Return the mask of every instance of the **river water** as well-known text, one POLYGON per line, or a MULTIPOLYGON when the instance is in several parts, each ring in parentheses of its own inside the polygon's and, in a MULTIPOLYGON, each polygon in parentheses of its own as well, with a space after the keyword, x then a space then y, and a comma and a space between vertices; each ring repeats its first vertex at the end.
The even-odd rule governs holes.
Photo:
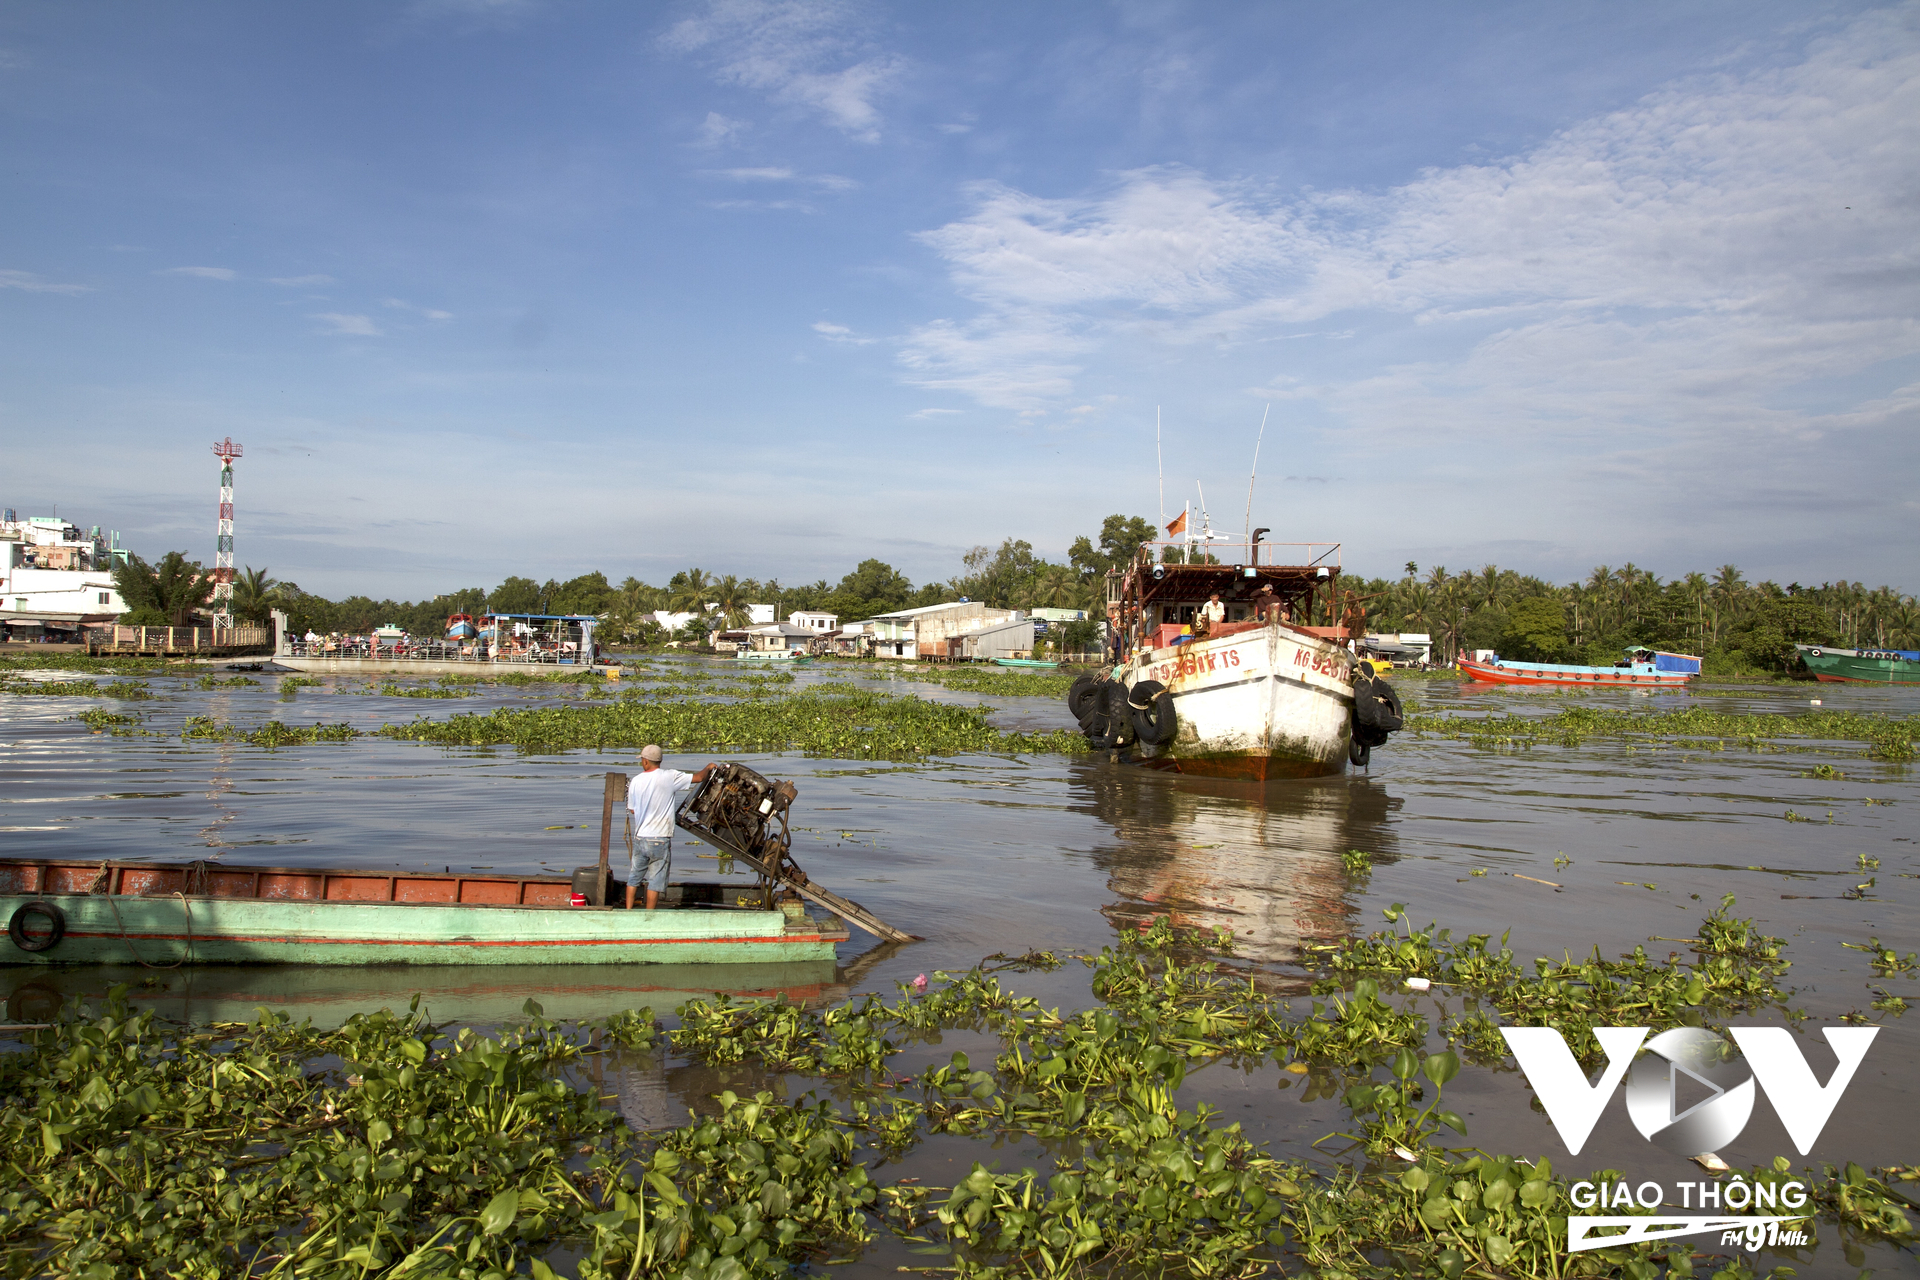
MULTIPOLYGON (((531 995, 568 1018, 646 1002, 665 1015, 690 992, 786 990, 797 998, 829 1000, 1027 949, 1090 952, 1163 913, 1187 926, 1230 926, 1268 985, 1305 991, 1300 944, 1386 927, 1381 908, 1401 902, 1415 921, 1501 935, 1523 956, 1680 950, 1702 917, 1729 892, 1764 931, 1787 938, 1795 1006, 1811 1015, 1798 1041, 1821 1081, 1835 1061, 1814 1030, 1851 1013, 1883 1028, 1810 1158, 1903 1166, 1920 1157, 1920 1120, 1910 1102, 1916 1041, 1909 1024, 1871 1006, 1885 994, 1920 999, 1912 978, 1875 979, 1858 944, 1920 949, 1920 791, 1913 766, 1865 759, 1860 744, 1776 741, 1709 752, 1608 741, 1495 752, 1455 740, 1402 734, 1374 753, 1372 769, 1321 782, 1256 785, 1181 780, 1091 758, 967 756, 896 764, 771 755, 741 757, 762 773, 798 783, 796 858, 812 876, 927 941, 884 950, 860 933, 842 945, 839 970, 728 973, 713 969, 288 972, 0 969, 0 993, 14 1018, 118 978, 163 1011, 211 1017, 266 1003, 325 1018, 423 993, 437 1018, 497 1022, 531 995), (1339 855, 1357 848, 1375 857, 1370 875, 1349 876, 1339 855), (1841 895, 1872 877, 1866 897, 1841 895), (1845 777, 1810 776, 1823 763, 1845 777)), ((378 724, 578 696, 568 691, 497 687, 456 703, 382 696, 364 680, 339 676, 280 701, 274 675, 255 688, 198 690, 182 679, 153 678, 156 701, 108 705, 142 714, 147 737, 95 733, 71 718, 99 700, 0 695, 0 849, 10 856, 193 859, 273 865, 556 872, 593 861, 604 771, 637 768, 634 754, 457 749, 371 738, 277 749, 181 741, 185 719, 378 724)), ((1667 1183, 1699 1175, 1639 1138, 1620 1106, 1610 1107, 1580 1157, 1569 1157, 1516 1074, 1468 1069, 1446 1091, 1477 1146, 1555 1158, 1557 1168, 1640 1170, 1667 1183)), ((1208 1069, 1190 1076, 1185 1092, 1228 1109, 1257 1135, 1293 1150, 1342 1126, 1338 1105, 1269 1074, 1208 1069)), ((1674 693, 1581 692, 1590 705, 1653 710, 1703 701, 1718 710, 1794 713, 1818 696, 1828 709, 1913 713, 1911 691, 1798 685, 1674 693)), ((1568 698, 1427 679, 1403 681, 1404 695, 1428 711, 1551 713, 1568 698)), ((726 1079, 683 1064, 619 1082, 630 1117, 697 1106, 726 1079)), ((1058 702, 956 693, 923 682, 861 676, 859 682, 965 704, 988 702, 1005 727, 1072 727, 1058 702)), ((1795 1150, 1764 1103, 1724 1158, 1740 1168, 1795 1150)), ((1085 969, 1074 965, 1008 982, 1055 1005, 1088 1004, 1085 969)), ((927 1160, 1025 1162, 1035 1154, 963 1146, 927 1160)), ((1864 1262, 1885 1272, 1920 1273, 1910 1252, 1868 1249, 1864 1262)), ((1800 1274, 1855 1274, 1861 1264, 1832 1247, 1800 1274)), ((676 875, 712 874, 701 848, 676 844, 676 875)), ((882 1242, 857 1269, 889 1274, 899 1258, 882 1242)), ((898 1069, 917 1070, 952 1051, 910 1050, 898 1069)), ((713 669, 714 662, 676 658, 655 667, 713 669)))

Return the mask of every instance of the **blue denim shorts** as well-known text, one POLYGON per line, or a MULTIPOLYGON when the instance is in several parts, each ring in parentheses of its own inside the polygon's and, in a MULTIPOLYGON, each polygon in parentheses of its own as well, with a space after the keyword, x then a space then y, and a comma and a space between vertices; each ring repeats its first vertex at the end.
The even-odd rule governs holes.
POLYGON ((630 887, 662 892, 666 889, 670 859, 671 837, 650 838, 636 837, 633 842, 633 850, 627 880, 630 887))

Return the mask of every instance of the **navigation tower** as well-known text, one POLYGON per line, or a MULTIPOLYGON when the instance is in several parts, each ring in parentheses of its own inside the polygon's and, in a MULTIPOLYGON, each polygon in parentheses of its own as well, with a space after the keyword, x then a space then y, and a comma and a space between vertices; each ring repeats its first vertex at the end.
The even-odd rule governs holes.
POLYGON ((243 455, 243 446, 227 438, 212 445, 212 450, 221 463, 216 559, 214 571, 213 626, 216 631, 233 629, 232 605, 234 576, 233 543, 233 460, 243 455))

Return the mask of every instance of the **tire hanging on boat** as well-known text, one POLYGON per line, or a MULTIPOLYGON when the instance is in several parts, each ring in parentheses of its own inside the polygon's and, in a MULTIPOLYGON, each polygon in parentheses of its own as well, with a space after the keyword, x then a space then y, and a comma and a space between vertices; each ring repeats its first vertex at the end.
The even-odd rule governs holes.
POLYGON ((1402 728, 1404 724, 1403 708, 1397 694, 1387 681, 1371 674, 1356 672, 1353 682, 1354 700, 1350 730, 1349 759, 1355 766, 1364 767, 1369 764, 1371 748, 1386 743, 1390 734, 1402 728))
POLYGON ((1099 693, 1102 680, 1091 673, 1084 673, 1074 681, 1067 694, 1067 703, 1069 711, 1084 729, 1089 718, 1100 705, 1099 693))
POLYGON ((63 939, 66 928, 64 913, 56 904, 42 900, 32 900, 21 905, 11 916, 8 926, 8 935, 15 946, 28 953, 39 953, 49 950, 63 939), (28 935, 27 923, 35 915, 45 920, 48 927, 45 936, 28 935))
POLYGON ((1152 680, 1142 680, 1133 685, 1127 697, 1128 718, 1135 735, 1140 742, 1155 746, 1165 745, 1173 740, 1177 732, 1177 720, 1172 698, 1163 683, 1152 680))

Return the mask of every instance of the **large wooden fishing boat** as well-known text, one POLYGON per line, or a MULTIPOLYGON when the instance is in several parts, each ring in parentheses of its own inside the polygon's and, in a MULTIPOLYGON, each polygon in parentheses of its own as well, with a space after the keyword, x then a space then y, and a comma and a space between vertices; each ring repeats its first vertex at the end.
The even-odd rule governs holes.
POLYGON ((1803 661, 1819 681, 1838 683, 1865 683, 1889 685, 1920 685, 1920 651, 1856 649, 1798 644, 1797 648, 1803 661))
POLYGON ((574 881, 563 877, 415 873, 190 863, 0 859, 0 915, 9 921, 9 943, 0 946, 0 964, 275 964, 382 965, 754 963, 832 960, 835 944, 849 936, 843 921, 824 912, 790 916, 760 893, 736 902, 721 883, 672 885, 658 911, 572 905, 574 881))
POLYGON ((1127 566, 1108 575, 1107 614, 1110 635, 1120 636, 1118 660, 1110 669, 1078 681, 1068 703, 1094 746, 1126 749, 1132 761, 1187 774, 1259 780, 1324 776, 1370 761, 1370 750, 1400 726, 1400 704, 1389 687, 1358 663, 1350 645, 1366 632, 1360 602, 1340 589, 1339 544, 1273 544, 1259 541, 1260 529, 1246 545, 1147 543, 1127 566), (1207 617, 1209 603, 1217 597, 1219 620, 1207 617))
POLYGON ((1487 683, 1533 686, 1574 686, 1596 688, 1682 689, 1700 672, 1701 658, 1636 648, 1627 652, 1627 661, 1612 667, 1565 664, 1546 664, 1502 660, 1496 656, 1484 661, 1461 657, 1457 667, 1472 680, 1487 683))

